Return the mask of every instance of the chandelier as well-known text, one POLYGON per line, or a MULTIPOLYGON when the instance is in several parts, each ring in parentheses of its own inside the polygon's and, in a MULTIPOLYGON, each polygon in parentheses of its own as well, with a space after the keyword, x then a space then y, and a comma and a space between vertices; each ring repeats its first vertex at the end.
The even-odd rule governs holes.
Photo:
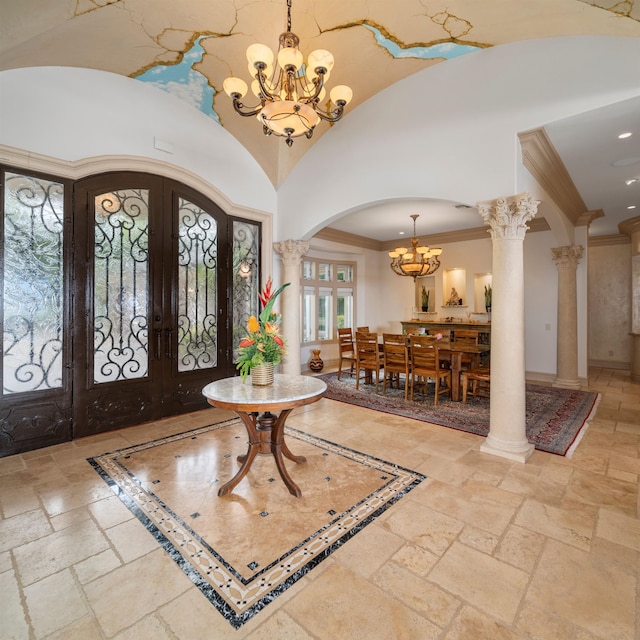
POLYGON ((302 52, 298 49, 299 37, 291 31, 291 0, 287 0, 287 30, 280 35, 277 58, 266 45, 256 43, 249 46, 246 53, 249 64, 249 73, 254 79, 251 85, 252 92, 261 101, 257 107, 246 107, 241 101, 248 91, 247 85, 241 78, 229 77, 223 83, 224 91, 232 98, 235 111, 243 117, 255 116, 262 123, 264 135, 274 134, 286 138, 286 144, 291 148, 294 138, 303 135, 310 140, 320 119, 333 123, 341 119, 345 107, 352 99, 352 90, 344 85, 335 86, 330 93, 331 106, 327 103, 324 110, 320 106, 326 96, 325 84, 334 65, 334 59, 331 53, 325 50, 316 50, 310 53, 305 66, 302 52))
POLYGON ((419 216, 417 213, 410 216, 413 220, 413 226, 414 230, 411 242, 411 248, 399 247, 395 249, 388 254, 391 259, 391 269, 397 274, 403 276, 410 276, 414 278, 430 275, 436 271, 440 266, 440 262, 437 257, 443 253, 441 248, 431 248, 427 246, 418 246, 419 240, 416 236, 416 221, 419 216))

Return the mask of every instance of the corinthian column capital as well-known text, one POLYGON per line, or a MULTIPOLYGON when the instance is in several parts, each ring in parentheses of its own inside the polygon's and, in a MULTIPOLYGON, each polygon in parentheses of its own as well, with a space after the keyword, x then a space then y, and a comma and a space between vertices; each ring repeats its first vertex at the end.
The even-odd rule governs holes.
POLYGON ((478 203, 478 210, 485 223, 490 226, 490 233, 493 239, 502 238, 516 238, 523 239, 528 228, 526 223, 536 215, 539 202, 532 198, 530 194, 525 193, 505 198, 501 198, 488 202, 478 203))
POLYGON ((584 248, 580 245, 571 245, 567 246, 561 247, 551 249, 553 259, 558 269, 569 269, 576 270, 579 260, 583 257, 584 248))
POLYGON ((301 263, 301 258, 308 252, 310 245, 309 241, 295 240, 284 240, 286 241, 276 242, 273 246, 275 251, 280 255, 285 266, 297 266, 301 263))

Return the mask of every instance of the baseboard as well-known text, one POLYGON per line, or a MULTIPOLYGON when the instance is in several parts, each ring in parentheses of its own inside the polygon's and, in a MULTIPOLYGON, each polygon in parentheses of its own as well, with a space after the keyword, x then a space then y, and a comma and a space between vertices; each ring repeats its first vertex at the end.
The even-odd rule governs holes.
POLYGON ((588 360, 588 366, 591 367, 609 369, 622 370, 631 371, 631 362, 624 362, 604 360, 588 360))
MULTIPOLYGON (((339 363, 339 359, 323 359, 324 364, 323 368, 323 372, 334 370, 337 370, 339 363)), ((308 361, 302 365, 302 369, 301 373, 311 372, 308 361)))
POLYGON ((525 371, 525 378, 527 382, 548 384, 552 385, 556 378, 555 374, 548 373, 525 371))
MULTIPOLYGON (((556 374, 550 373, 536 372, 532 372, 528 371, 524 374, 527 382, 544 384, 553 385, 556 380, 556 374)), ((579 377, 578 382, 581 387, 588 387, 588 377, 579 377)))

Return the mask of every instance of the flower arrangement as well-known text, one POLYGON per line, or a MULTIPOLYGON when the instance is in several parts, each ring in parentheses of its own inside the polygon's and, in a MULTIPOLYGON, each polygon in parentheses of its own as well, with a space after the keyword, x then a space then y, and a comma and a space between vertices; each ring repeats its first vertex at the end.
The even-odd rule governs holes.
POLYGON ((278 296, 290 283, 285 283, 273 293, 272 288, 272 280, 270 276, 259 296, 262 308, 258 317, 250 316, 247 323, 247 336, 241 340, 238 346, 238 357, 236 361, 237 367, 244 381, 252 368, 265 363, 279 364, 286 351, 286 345, 279 333, 278 321, 281 316, 273 311, 274 302, 278 296))

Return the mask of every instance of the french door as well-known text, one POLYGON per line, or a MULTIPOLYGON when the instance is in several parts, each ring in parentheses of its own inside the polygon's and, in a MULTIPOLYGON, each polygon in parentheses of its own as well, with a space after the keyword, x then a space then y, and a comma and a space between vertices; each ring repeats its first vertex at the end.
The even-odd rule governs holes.
POLYGON ((139 173, 108 173, 71 184, 15 174, 16 188, 9 187, 5 196, 3 247, 3 392, 0 410, 0 454, 5 455, 206 407, 201 388, 210 381, 233 374, 234 336, 249 315, 256 313, 260 224, 227 216, 217 205, 187 186, 162 177, 139 173), (33 193, 48 190, 50 194, 18 206, 30 189, 33 193), (34 295, 32 289, 40 277, 46 281, 34 295), (13 240, 17 230, 25 236, 21 244, 13 240), (22 220, 14 222, 12 216, 22 207, 22 220), (34 232, 34 220, 43 228, 34 232))

